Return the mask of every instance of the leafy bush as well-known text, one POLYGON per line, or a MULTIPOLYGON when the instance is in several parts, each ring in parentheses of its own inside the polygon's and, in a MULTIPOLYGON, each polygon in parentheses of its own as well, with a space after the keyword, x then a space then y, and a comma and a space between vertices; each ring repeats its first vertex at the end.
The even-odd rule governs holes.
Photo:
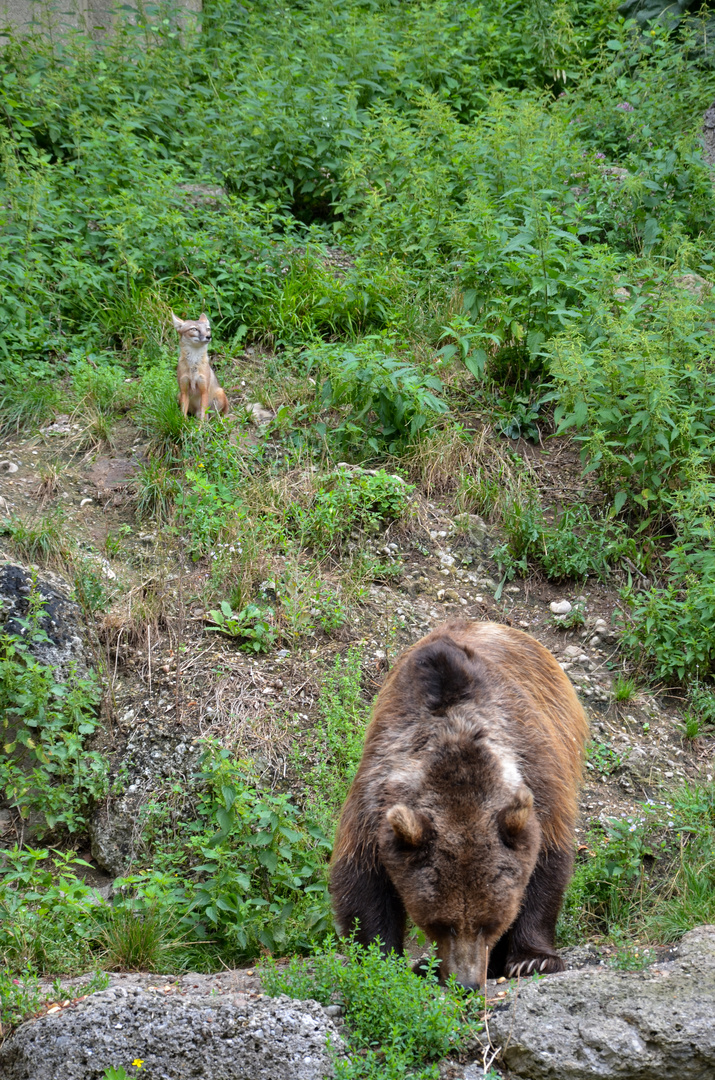
POLYGON ((236 961, 254 956, 261 947, 272 950, 304 950, 327 931, 329 921, 325 861, 331 845, 319 827, 303 816, 289 795, 260 790, 246 763, 233 762, 228 751, 209 744, 193 792, 194 818, 169 830, 170 807, 161 795, 147 808, 143 834, 153 843, 149 869, 143 870, 140 862, 135 871, 119 882, 134 896, 129 905, 139 914, 152 913, 151 919, 166 921, 192 963, 210 963, 214 950, 236 961), (204 942, 211 947, 202 949, 194 942, 204 942))
POLYGON ((16 849, 5 849, 0 855, 0 950, 11 971, 17 974, 42 973, 62 973, 87 970, 93 963, 92 945, 96 935, 96 917, 102 906, 102 901, 93 888, 85 884, 77 874, 89 865, 72 852, 32 848, 16 849))
POLYGON ((502 572, 510 579, 517 572, 526 573, 529 561, 538 565, 550 580, 583 579, 590 574, 602 579, 626 556, 636 557, 636 543, 628 537, 626 525, 606 517, 594 517, 587 508, 577 507, 567 509, 553 525, 548 523, 539 504, 521 504, 513 500, 502 511, 502 524, 508 540, 493 552, 502 572))
POLYGON ((61 828, 73 833, 86 828, 88 811, 95 800, 103 797, 107 788, 107 762, 100 752, 87 750, 85 743, 101 723, 96 711, 102 693, 93 673, 82 679, 72 670, 66 678, 59 678, 54 668, 41 664, 32 656, 31 645, 50 641, 39 623, 43 613, 39 595, 31 594, 29 615, 21 623, 24 635, 4 633, 0 638, 0 708, 4 755, 0 763, 0 785, 8 802, 26 819, 32 813, 42 815, 46 832, 61 828))
POLYGON ((408 959, 391 955, 384 958, 378 943, 364 949, 352 941, 342 944, 345 957, 332 946, 317 950, 308 961, 292 960, 285 969, 278 969, 274 963, 263 961, 260 978, 267 993, 274 996, 282 994, 301 999, 314 999, 325 1005, 338 1001, 343 1007, 351 1053, 348 1061, 335 1060, 336 1075, 344 1080, 390 1077, 396 1080, 432 1080, 440 1075, 438 1068, 431 1063, 458 1049, 461 1044, 481 1030, 476 1003, 482 1000, 459 992, 453 986, 446 993, 431 976, 423 977, 412 973, 408 959))
POLYGON ((446 413, 449 407, 437 396, 442 390, 442 384, 436 376, 426 375, 407 362, 386 354, 381 347, 382 339, 368 338, 351 350, 328 347, 312 350, 308 355, 308 368, 315 367, 319 373, 327 374, 322 389, 322 402, 325 407, 338 410, 343 419, 335 426, 322 422, 316 426, 339 450, 364 456, 369 447, 373 452, 396 452, 406 443, 416 438, 429 422, 446 413))
POLYGON ((598 933, 620 940, 624 935, 631 941, 637 936, 646 941, 674 940, 688 928, 711 919, 715 911, 712 888, 715 877, 715 864, 712 853, 715 836, 715 785, 709 783, 701 786, 687 786, 672 793, 666 803, 649 801, 640 805, 636 814, 629 817, 608 819, 603 832, 589 834, 585 861, 578 862, 566 896, 559 926, 562 941, 580 941, 584 934, 598 933))
POLYGON ((555 417, 560 432, 575 426, 590 471, 597 470, 613 495, 616 511, 632 499, 647 515, 668 506, 669 494, 685 486, 709 457, 715 432, 714 385, 710 361, 709 316, 683 289, 674 291, 666 280, 646 282, 638 291, 632 308, 621 316, 600 312, 598 332, 590 339, 572 330, 552 342, 552 370, 562 386, 555 417))
POLYGON ((656 587, 640 592, 628 587, 623 593, 628 615, 621 638, 623 646, 640 665, 650 671, 656 678, 667 679, 674 676, 679 679, 704 677, 715 668, 715 564, 702 579, 696 572, 690 560, 676 557, 668 567, 673 579, 662 588, 656 587))

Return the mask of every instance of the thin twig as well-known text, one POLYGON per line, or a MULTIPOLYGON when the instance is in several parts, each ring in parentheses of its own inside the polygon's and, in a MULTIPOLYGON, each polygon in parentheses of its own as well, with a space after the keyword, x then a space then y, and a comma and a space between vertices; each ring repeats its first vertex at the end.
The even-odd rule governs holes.
POLYGON ((180 678, 181 674, 180 655, 180 647, 183 636, 183 563, 180 555, 179 557, 178 591, 179 609, 179 617, 177 633, 176 650, 176 671, 175 694, 175 717, 177 724, 181 718, 180 701, 180 678))
POLYGON ((121 637, 125 627, 121 626, 117 637, 117 641, 115 655, 115 663, 111 686, 112 692, 113 692, 115 682, 117 674, 118 662, 119 650, 121 637))

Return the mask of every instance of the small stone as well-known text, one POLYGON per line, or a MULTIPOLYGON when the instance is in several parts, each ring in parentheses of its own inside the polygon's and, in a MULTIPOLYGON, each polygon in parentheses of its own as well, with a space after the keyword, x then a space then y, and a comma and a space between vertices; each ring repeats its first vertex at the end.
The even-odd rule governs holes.
POLYGON ((0 463, 0 472, 5 473, 12 474, 18 471, 18 465, 13 462, 9 460, 2 460, 0 463))
POLYGON ((551 612, 556 615, 566 615, 572 611, 572 604, 567 600, 563 600, 559 601, 552 601, 549 606, 551 612))
POLYGON ((274 419, 274 413, 270 410, 265 408, 259 403, 252 403, 247 406, 248 411, 251 415, 252 422, 258 425, 267 423, 274 419))

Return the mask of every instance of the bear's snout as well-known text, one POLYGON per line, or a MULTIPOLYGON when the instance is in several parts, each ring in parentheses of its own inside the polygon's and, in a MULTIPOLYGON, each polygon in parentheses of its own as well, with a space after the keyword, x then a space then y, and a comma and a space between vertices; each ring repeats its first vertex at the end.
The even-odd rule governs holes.
POLYGON ((440 936, 437 940, 437 956, 440 961, 440 982, 446 982, 452 975, 463 988, 470 990, 479 990, 485 985, 488 965, 488 943, 485 934, 481 932, 474 936, 464 934, 440 936))

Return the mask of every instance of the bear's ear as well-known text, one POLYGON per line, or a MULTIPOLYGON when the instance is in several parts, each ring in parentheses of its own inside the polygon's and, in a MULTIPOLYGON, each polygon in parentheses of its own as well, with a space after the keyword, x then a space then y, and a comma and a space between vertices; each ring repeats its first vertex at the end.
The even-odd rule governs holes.
POLYGON ((426 830, 426 823, 423 817, 404 804, 396 804, 387 811, 386 818, 398 839, 408 846, 416 848, 423 842, 426 830))
POLYGON ((533 809, 534 800, 532 792, 525 786, 521 785, 516 792, 511 802, 499 815, 501 828, 507 844, 515 842, 526 827, 533 809))
POLYGON ((172 311, 171 314, 174 327, 179 333, 184 324, 183 320, 178 318, 172 311))
POLYGON ((478 676, 466 653, 452 639, 445 637, 427 643, 413 655, 413 671, 418 692, 431 712, 442 713, 448 708, 474 696, 479 682, 478 676))

